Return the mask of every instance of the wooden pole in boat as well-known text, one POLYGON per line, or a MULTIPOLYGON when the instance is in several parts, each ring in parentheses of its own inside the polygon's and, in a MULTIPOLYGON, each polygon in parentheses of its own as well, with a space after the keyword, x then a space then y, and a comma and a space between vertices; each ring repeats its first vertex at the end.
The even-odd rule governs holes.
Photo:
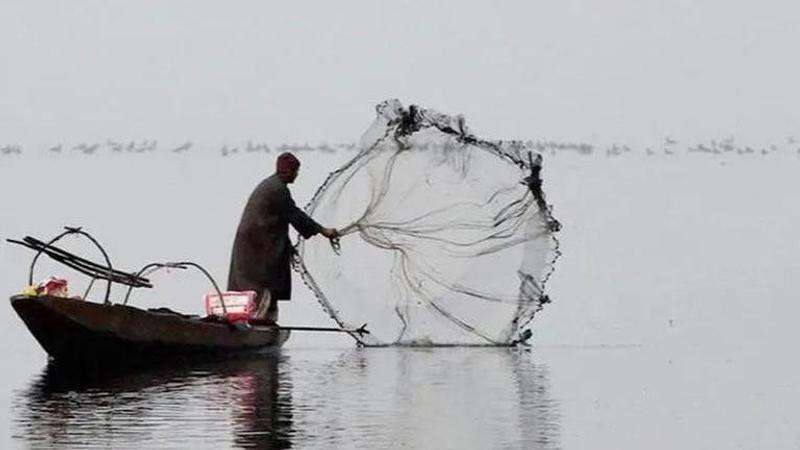
POLYGON ((357 334, 362 337, 365 334, 371 334, 366 328, 367 323, 360 327, 355 329, 324 327, 295 326, 278 326, 279 330, 300 331, 325 332, 342 332, 350 334, 357 334))

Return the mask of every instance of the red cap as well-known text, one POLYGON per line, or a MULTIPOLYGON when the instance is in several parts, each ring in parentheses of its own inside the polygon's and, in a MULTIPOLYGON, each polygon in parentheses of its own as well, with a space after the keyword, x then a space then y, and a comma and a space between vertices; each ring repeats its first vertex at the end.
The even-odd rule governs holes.
POLYGON ((278 174, 289 175, 296 171, 300 166, 300 162, 292 153, 288 152, 284 152, 277 157, 276 164, 276 170, 278 174))

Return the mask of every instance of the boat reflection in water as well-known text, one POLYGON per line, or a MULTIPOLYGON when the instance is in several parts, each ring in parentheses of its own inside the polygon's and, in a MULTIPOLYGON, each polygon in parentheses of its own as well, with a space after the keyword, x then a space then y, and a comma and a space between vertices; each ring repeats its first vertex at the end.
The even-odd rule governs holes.
POLYGON ((50 367, 26 390, 17 395, 14 406, 15 438, 31 447, 170 448, 447 448, 510 448, 543 449, 559 448, 559 406, 550 397, 548 367, 534 361, 529 351, 491 348, 363 348, 359 349, 288 349, 255 358, 154 369, 95 377, 79 376, 50 367))
POLYGON ((291 447, 292 424, 290 376, 280 373, 283 357, 278 351, 218 362, 182 363, 178 366, 150 368, 129 373, 106 372, 87 375, 72 369, 49 365, 30 387, 18 396, 14 405, 16 426, 15 439, 23 441, 33 448, 91 447, 96 448, 224 448, 233 446, 252 448, 278 449, 291 447))

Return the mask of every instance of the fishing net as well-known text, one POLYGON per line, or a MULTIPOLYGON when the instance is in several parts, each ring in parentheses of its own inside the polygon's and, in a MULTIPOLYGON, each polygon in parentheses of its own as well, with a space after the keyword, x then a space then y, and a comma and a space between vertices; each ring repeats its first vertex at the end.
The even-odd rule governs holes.
POLYGON ((407 109, 394 99, 377 105, 377 118, 362 138, 358 155, 330 175, 305 209, 320 223, 339 228, 341 251, 333 252, 325 239, 300 240, 295 267, 328 314, 341 326, 351 328, 367 323, 371 334, 354 336, 363 345, 509 345, 531 336, 526 327, 549 299, 543 290, 559 252, 555 234, 560 227, 546 203, 541 187, 541 155, 531 153, 520 142, 492 142, 479 139, 467 131, 462 117, 453 117, 413 106, 407 109))

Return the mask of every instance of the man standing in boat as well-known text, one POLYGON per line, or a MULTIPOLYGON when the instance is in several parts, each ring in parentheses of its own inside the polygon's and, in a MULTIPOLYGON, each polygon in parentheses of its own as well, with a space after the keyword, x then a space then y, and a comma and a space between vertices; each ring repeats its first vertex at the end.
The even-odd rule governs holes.
POLYGON ((295 182, 301 163, 293 154, 287 152, 279 155, 276 161, 276 172, 258 185, 250 196, 246 205, 237 230, 232 251, 227 290, 236 291, 252 290, 256 292, 258 317, 276 320, 278 311, 277 301, 291 299, 291 259, 294 249, 288 236, 288 227, 290 223, 298 233, 307 239, 319 233, 332 240, 338 236, 338 230, 321 226, 295 205, 287 185, 295 182))

